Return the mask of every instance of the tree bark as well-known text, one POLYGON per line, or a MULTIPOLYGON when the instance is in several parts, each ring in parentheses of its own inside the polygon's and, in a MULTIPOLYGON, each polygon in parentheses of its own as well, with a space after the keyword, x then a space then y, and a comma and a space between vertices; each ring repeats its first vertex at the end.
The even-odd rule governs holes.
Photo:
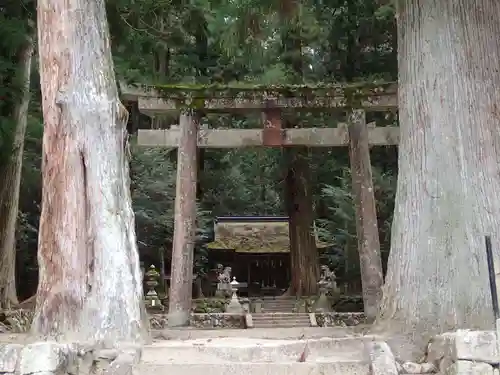
POLYGON ((365 112, 361 110, 353 110, 349 116, 349 135, 350 139, 349 148, 354 202, 356 211, 356 230, 357 234, 363 297, 365 315, 369 321, 375 320, 382 295, 383 275, 377 219, 377 215, 372 177, 372 172, 368 139, 368 130, 366 125, 365 112))
POLYGON ((130 192, 128 136, 126 128, 128 113, 119 100, 112 60, 104 0, 39 0, 38 5, 38 38, 44 127, 42 163, 42 181, 43 185, 38 254, 39 274, 36 309, 32 328, 34 335, 59 339, 97 341, 110 345, 125 341, 142 342, 147 336, 144 310, 142 285, 130 192))
POLYGON ((291 278, 291 284, 289 289, 286 294, 300 296, 311 296, 316 294, 318 290, 319 262, 313 226, 314 222, 314 216, 312 198, 312 192, 310 188, 310 173, 308 157, 308 149, 296 147, 292 149, 285 149, 285 156, 288 162, 288 169, 286 177, 286 205, 289 218, 291 278))
POLYGON ((27 125, 27 119, 30 96, 30 86, 31 64, 34 47, 31 34, 19 54, 19 69, 23 84, 22 95, 14 110, 13 116, 16 122, 14 137, 11 156, 0 171, 2 183, 0 189, 0 309, 8 309, 19 302, 17 296, 15 278, 16 240, 16 225, 18 216, 20 187, 25 134, 27 125))
POLYGON ((492 329, 493 319, 483 235, 491 233, 496 257, 500 252, 500 201, 497 196, 500 189, 500 136, 498 129, 500 114, 500 70, 497 65, 500 58, 500 18, 492 16, 500 13, 500 2, 493 0, 480 0, 473 3, 466 0, 446 1, 405 0, 400 2, 398 9, 400 150, 399 155, 399 173, 387 274, 378 327, 406 334, 429 335, 460 328, 492 329))
POLYGON ((194 251, 196 224, 196 197, 197 175, 197 142, 198 122, 196 114, 181 114, 180 123, 181 132, 178 151, 174 227, 174 232, 171 269, 171 278, 169 298, 168 326, 174 327, 188 325, 192 303, 193 269, 194 251))
POLYGON ((197 153, 197 188, 196 192, 197 200, 200 201, 204 198, 203 197, 202 180, 205 167, 205 155, 206 157, 205 149, 201 148, 198 148, 197 153))

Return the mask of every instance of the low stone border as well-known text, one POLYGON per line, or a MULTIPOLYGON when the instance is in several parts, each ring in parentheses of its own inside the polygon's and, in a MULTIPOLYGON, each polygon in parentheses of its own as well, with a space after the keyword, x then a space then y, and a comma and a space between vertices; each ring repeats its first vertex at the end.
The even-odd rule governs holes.
MULTIPOLYGON (((206 329, 219 329, 228 328, 232 329, 247 328, 244 316, 215 312, 211 313, 191 313, 190 326, 195 328, 206 329)), ((29 330, 33 314, 33 310, 23 310, 19 309, 0 313, 2 316, 0 320, 0 332, 23 333, 29 330)), ((315 319, 318 327, 339 327, 356 326, 365 322, 365 317, 363 313, 346 313, 333 312, 329 313, 314 313, 315 319)), ((168 318, 166 313, 153 313, 149 315, 150 325, 151 329, 160 330, 168 327, 168 318)))
POLYGON ((250 313, 246 313, 245 316, 245 328, 249 329, 254 328, 252 315, 250 313))
MULTIPOLYGON (((225 329, 223 328, 235 329, 252 328, 254 324, 248 325, 245 316, 222 313, 214 313, 198 314, 191 314, 190 326, 202 329, 225 329)), ((365 323, 365 313, 341 313, 333 312, 331 313, 320 313, 310 314, 315 316, 315 322, 312 326, 327 327, 342 327, 355 326, 365 323)), ((157 330, 168 328, 168 319, 166 314, 150 314, 150 327, 157 330)), ((310 320, 313 324, 314 320, 310 320)))
POLYGON ((311 328, 312 327, 318 327, 317 319, 316 318, 316 314, 314 313, 309 313, 309 319, 311 328))
POLYGON ((343 327, 356 326, 365 323, 366 319, 364 313, 348 313, 332 312, 327 313, 315 313, 318 326, 323 327, 343 327))
MULTIPOLYGON (((196 328, 204 329, 239 328, 245 328, 244 316, 222 313, 191 313, 190 326, 196 328)), ((29 331, 33 315, 33 310, 13 310, 1 313, 3 316, 0 322, 0 332, 19 333, 23 333, 29 331)), ((166 313, 156 313, 154 314, 149 314, 150 328, 157 330, 168 328, 168 317, 166 313)))
MULTIPOLYGON (((245 317, 242 315, 238 315, 223 313, 192 313, 190 320, 190 326, 194 328, 205 329, 238 329, 245 328, 245 317)), ((159 330, 168 328, 168 318, 167 314, 153 314, 149 316, 150 322, 150 328, 152 329, 159 330)))

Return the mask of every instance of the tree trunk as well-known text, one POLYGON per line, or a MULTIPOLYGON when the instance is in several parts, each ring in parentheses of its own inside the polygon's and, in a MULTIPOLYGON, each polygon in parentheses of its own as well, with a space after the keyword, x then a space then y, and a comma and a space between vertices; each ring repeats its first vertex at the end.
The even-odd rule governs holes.
POLYGON ((38 255, 39 281, 33 331, 38 336, 74 340, 100 341, 111 344, 127 341, 140 342, 147 337, 143 299, 143 294, 130 191, 128 136, 126 128, 128 113, 119 100, 112 60, 104 0, 39 0, 38 5, 38 38, 44 124, 42 164, 42 180, 43 186, 38 255))
POLYGON ((308 157, 308 149, 296 147, 292 149, 285 149, 285 155, 289 164, 286 179, 286 203, 287 211, 290 221, 289 229, 290 231, 290 243, 291 285, 286 294, 301 296, 307 296, 316 295, 318 288, 319 266, 319 262, 313 226, 314 222, 314 215, 312 203, 312 192, 309 185, 310 177, 310 173, 308 157))
MULTIPOLYGON (((310 188, 309 148, 303 148, 295 147, 291 149, 285 149, 285 155, 288 165, 286 180, 285 195, 286 207, 289 218, 290 242, 291 284, 285 295, 308 296, 317 294, 319 273, 319 259, 317 251, 313 225, 314 219, 312 192, 310 188)), ((290 71, 289 79, 291 83, 303 83, 303 67, 302 48, 304 44, 299 14, 301 4, 296 0, 281 0, 279 4, 281 43, 281 60, 290 71)), ((286 127, 291 128, 296 125, 287 120, 286 127)))
POLYGON ((197 188, 196 195, 197 199, 199 202, 203 199, 202 180, 205 167, 205 155, 206 157, 205 149, 201 148, 198 148, 197 153, 197 188))
POLYGON ((180 124, 181 132, 178 150, 174 229, 174 233, 171 268, 171 278, 169 298, 168 326, 174 327, 188 325, 192 301, 194 247, 196 224, 196 196, 197 174, 197 137, 198 125, 197 116, 193 114, 188 115, 182 114, 180 118, 180 124))
POLYGON ((8 309, 13 305, 18 304, 16 289, 15 278, 16 240, 15 236, 18 213, 20 187, 25 134, 27 125, 27 119, 30 96, 30 86, 31 64, 34 47, 32 36, 29 36, 24 48, 20 51, 18 60, 20 73, 23 80, 23 93, 14 110, 14 117, 16 124, 11 156, 1 171, 2 183, 0 190, 0 309, 8 309))
POLYGON ((364 110, 354 110, 349 117, 349 135, 350 139, 349 148, 354 202, 356 210, 356 230, 357 234, 363 297, 365 315, 369 321, 375 320, 382 295, 383 275, 377 219, 377 215, 375 201, 368 138, 368 132, 364 110))
POLYGON ((500 201, 497 196, 500 189, 500 135, 498 129, 500 114, 500 71, 498 64, 500 57, 500 18, 492 16, 500 14, 500 2, 493 0, 482 0, 472 3, 466 0, 442 1, 407 0, 400 2, 398 9, 400 149, 399 156, 399 173, 387 274, 378 326, 402 333, 431 334, 462 328, 492 329, 493 319, 483 236, 491 233, 496 256, 500 255, 500 201))

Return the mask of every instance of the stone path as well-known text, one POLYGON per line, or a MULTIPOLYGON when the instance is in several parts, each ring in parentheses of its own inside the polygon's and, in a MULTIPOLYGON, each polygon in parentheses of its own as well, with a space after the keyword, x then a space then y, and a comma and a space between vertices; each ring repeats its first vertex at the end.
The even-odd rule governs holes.
POLYGON ((376 337, 362 334, 366 327, 338 328, 321 328, 305 327, 303 328, 287 328, 232 330, 202 330, 186 329, 166 330, 153 332, 154 342, 145 347, 140 364, 135 367, 135 375, 162 374, 203 375, 232 375, 236 374, 253 375, 369 375, 368 359, 364 349, 366 341, 373 341, 376 337), (298 362, 305 351, 305 362, 298 362))
POLYGON ((204 330, 187 328, 183 329, 173 329, 157 330, 152 332, 153 339, 158 340, 186 340, 200 338, 214 338, 237 337, 251 338, 274 339, 305 339, 329 337, 339 338, 354 335, 358 336, 364 334, 368 329, 368 325, 360 325, 353 327, 309 327, 279 328, 230 329, 210 330, 204 330))

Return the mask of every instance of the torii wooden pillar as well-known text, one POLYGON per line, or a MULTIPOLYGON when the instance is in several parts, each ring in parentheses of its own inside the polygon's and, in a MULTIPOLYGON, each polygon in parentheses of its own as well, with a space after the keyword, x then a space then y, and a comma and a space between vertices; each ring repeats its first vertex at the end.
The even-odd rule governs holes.
MULTIPOLYGON (((235 98, 227 95, 227 88, 215 89, 212 98, 195 97, 200 87, 192 89, 188 102, 201 102, 203 111, 243 112, 258 111, 264 114, 264 129, 199 129, 194 116, 181 115, 180 127, 163 130, 139 130, 138 145, 151 146, 178 147, 178 177, 175 216, 174 246, 172 258, 172 279, 170 289, 169 326, 188 325, 191 306, 193 254, 196 213, 195 205, 196 193, 196 147, 221 148, 233 148, 259 146, 276 147, 296 146, 325 147, 348 146, 353 177, 353 194, 356 206, 358 245, 361 267, 365 312, 369 319, 373 319, 377 311, 383 281, 377 223, 369 151, 369 145, 396 145, 399 140, 399 128, 391 127, 378 128, 366 125, 364 110, 381 111, 397 109, 397 84, 387 83, 376 87, 372 84, 367 85, 322 87, 318 90, 308 87, 260 88, 247 97, 235 98), (349 124, 340 124, 337 128, 283 129, 281 125, 281 111, 286 108, 299 110, 348 111, 349 124), (365 109, 354 110, 347 108, 353 98, 357 101, 356 107, 365 109), (295 91, 296 97, 286 96, 295 91), (352 97, 345 96, 348 91, 352 97)), ((140 111, 149 115, 174 111, 178 111, 179 95, 170 100, 161 98, 153 92, 146 94, 129 93, 137 96, 140 111)), ((178 90, 185 94, 186 86, 178 90)), ((232 96, 237 88, 231 88, 232 96)))
POLYGON ((198 152, 197 148, 198 128, 198 118, 193 112, 180 114, 180 139, 178 149, 175 206, 173 246, 172 252, 171 273, 169 300, 168 325, 172 327, 188 325, 191 308, 194 248, 196 225, 196 201, 197 173, 198 165, 197 160, 198 152))
POLYGON ((362 288, 365 316, 371 322, 376 318, 382 295, 383 277, 377 216, 370 157, 368 129, 364 110, 354 110, 349 113, 349 151, 352 181, 352 185, 356 217, 356 228, 360 261, 362 288))

